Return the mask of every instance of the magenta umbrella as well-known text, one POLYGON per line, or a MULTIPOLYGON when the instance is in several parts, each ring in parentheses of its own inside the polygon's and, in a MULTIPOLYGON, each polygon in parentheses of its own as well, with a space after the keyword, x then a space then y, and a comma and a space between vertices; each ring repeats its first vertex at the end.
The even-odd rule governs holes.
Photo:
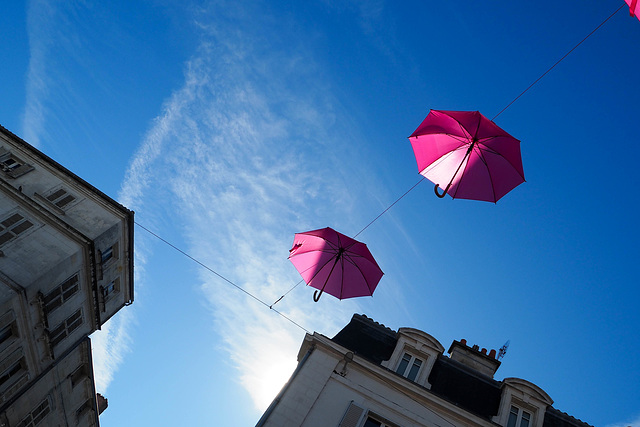
POLYGON ((420 173, 434 183, 436 195, 442 198, 447 193, 453 198, 459 198, 495 202, 524 181, 524 175, 520 150, 520 142, 477 111, 473 112, 461 111, 442 111, 432 110, 410 137, 410 139, 420 173), (440 185, 446 186, 443 193, 437 192, 440 185))
POLYGON ((625 0, 625 2, 629 5, 630 9, 630 15, 637 17, 640 21, 640 5, 637 0, 625 0))
POLYGON ((384 273, 381 270, 365 244, 355 240, 328 227, 326 228, 295 234, 293 246, 288 257, 307 284, 319 290, 314 292, 314 301, 318 301, 322 293, 326 292, 340 299, 364 296, 371 296, 384 273))

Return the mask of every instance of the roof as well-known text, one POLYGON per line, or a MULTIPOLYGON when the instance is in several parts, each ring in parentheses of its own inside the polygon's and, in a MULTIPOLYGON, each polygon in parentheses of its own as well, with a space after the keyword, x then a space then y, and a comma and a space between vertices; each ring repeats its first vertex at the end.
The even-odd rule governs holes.
POLYGON ((543 424, 543 427, 594 427, 589 424, 582 421, 568 414, 550 406, 549 406, 546 411, 543 424))
POLYGON ((471 412, 488 419, 498 414, 502 391, 500 382, 476 372, 460 363, 440 354, 433 367, 428 380, 431 385, 432 392, 466 409, 471 412))
POLYGON ((359 355, 377 364, 390 358, 396 345, 397 339, 397 332, 381 324, 376 322, 364 315, 354 314, 351 320, 332 340, 337 343, 359 355))
MULTIPOLYGON (((470 412, 489 420, 498 413, 504 381, 497 381, 440 353, 429 375, 430 389, 425 388, 425 392, 434 394, 470 412)), ((333 337, 332 341, 352 351, 356 354, 379 365, 390 358, 398 341, 398 332, 383 325, 364 315, 354 314, 351 320, 337 335, 333 337)), ((543 427, 593 427, 586 423, 548 405, 545 415, 543 427)))

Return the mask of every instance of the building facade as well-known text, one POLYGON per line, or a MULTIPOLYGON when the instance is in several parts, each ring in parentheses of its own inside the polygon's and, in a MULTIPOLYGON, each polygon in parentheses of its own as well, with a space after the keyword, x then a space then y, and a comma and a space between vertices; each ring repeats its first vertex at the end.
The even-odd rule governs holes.
POLYGON ((102 401, 96 397, 89 335, 98 329, 121 308, 133 302, 133 213, 4 128, 0 127, 0 426, 70 425, 97 425, 102 401))
POLYGON ((430 427, 434 426, 447 427, 480 426, 488 427, 589 427, 589 425, 554 408, 553 401, 544 390, 530 382, 519 378, 494 379, 494 375, 500 364, 495 351, 467 345, 466 340, 454 341, 445 356, 445 349, 435 338, 420 330, 405 327, 394 331, 362 315, 355 314, 349 323, 332 339, 317 333, 306 335, 298 355, 298 366, 287 383, 258 422, 257 426, 286 427, 430 427))

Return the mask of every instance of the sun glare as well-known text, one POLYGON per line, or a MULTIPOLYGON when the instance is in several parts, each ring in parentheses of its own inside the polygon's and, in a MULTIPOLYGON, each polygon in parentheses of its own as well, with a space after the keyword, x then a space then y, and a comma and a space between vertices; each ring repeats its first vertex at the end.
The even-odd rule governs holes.
POLYGON ((253 390, 252 397, 256 406, 261 412, 267 408, 290 377, 297 364, 295 358, 274 358, 273 360, 278 362, 271 363, 269 367, 264 369, 259 377, 256 378, 258 384, 253 390))

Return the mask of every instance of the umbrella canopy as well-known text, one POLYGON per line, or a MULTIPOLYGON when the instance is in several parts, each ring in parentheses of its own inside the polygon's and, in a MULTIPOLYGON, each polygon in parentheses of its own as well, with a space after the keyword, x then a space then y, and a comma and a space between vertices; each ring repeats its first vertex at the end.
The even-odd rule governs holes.
POLYGON ((365 244, 355 240, 328 227, 320 229, 295 234, 293 246, 288 257, 307 284, 319 290, 314 292, 314 299, 316 303, 324 291, 340 299, 364 296, 371 296, 384 273, 381 270, 365 244))
POLYGON ((640 3, 638 3, 638 0, 625 0, 625 2, 629 5, 630 9, 630 15, 632 16, 636 16, 640 21, 640 3))
POLYGON ((409 138, 412 145, 420 173, 434 183, 436 194, 442 198, 447 193, 453 198, 459 198, 495 202, 524 181, 524 175, 520 150, 520 142, 477 111, 473 112, 461 111, 441 111, 431 110, 429 114, 409 138), (446 186, 443 193, 438 192, 439 185, 446 186))

